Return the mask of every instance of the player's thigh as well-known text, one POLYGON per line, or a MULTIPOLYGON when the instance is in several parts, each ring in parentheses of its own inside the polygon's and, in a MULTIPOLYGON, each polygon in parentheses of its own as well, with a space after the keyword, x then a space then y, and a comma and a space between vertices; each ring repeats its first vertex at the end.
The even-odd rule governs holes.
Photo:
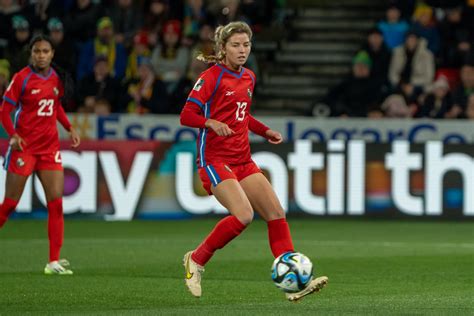
POLYGON ((37 175, 42 185, 48 202, 52 201, 63 196, 64 184, 64 174, 63 170, 38 170, 37 175))
POLYGON ((286 217, 280 202, 270 183, 262 173, 254 173, 241 180, 240 184, 255 211, 266 221, 273 220, 286 217))
POLYGON ((243 224, 248 225, 253 219, 253 211, 250 203, 244 191, 236 179, 228 179, 221 182, 216 186, 211 187, 211 191, 218 201, 233 215, 239 219, 243 224))
POLYGON ((11 172, 7 172, 6 177, 5 194, 5 198, 8 198, 17 201, 19 201, 24 190, 25 185, 28 178, 28 176, 21 175, 11 172))

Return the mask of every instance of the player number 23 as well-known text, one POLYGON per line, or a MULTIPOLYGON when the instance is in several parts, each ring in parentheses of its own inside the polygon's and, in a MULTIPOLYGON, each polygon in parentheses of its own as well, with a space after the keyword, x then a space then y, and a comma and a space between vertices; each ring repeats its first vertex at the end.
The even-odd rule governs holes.
POLYGON ((41 99, 39 102, 39 106, 38 113, 37 111, 38 116, 51 116, 53 115, 53 111, 54 99, 41 99))
POLYGON ((236 116, 236 120, 241 121, 243 121, 245 116, 245 111, 247 106, 247 102, 235 102, 237 103, 236 116))

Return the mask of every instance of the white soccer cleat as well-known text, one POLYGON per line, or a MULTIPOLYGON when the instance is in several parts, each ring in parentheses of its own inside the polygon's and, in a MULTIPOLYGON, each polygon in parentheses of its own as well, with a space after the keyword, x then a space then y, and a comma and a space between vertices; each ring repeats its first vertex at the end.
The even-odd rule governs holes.
POLYGON ((193 261, 191 257, 193 251, 189 251, 184 255, 183 262, 185 269, 185 282, 187 287, 193 296, 200 298, 202 293, 201 284, 201 276, 204 271, 204 267, 201 266, 193 261))
POLYGON ((327 285, 328 281, 328 277, 324 276, 313 279, 306 288, 298 292, 294 293, 286 293, 286 297, 289 301, 293 302, 297 302, 298 301, 304 297, 315 292, 319 292, 323 287, 327 285))
POLYGON ((49 275, 72 275, 73 273, 72 271, 66 268, 70 266, 69 262, 65 259, 61 259, 58 261, 53 261, 47 264, 44 269, 44 274, 49 275))

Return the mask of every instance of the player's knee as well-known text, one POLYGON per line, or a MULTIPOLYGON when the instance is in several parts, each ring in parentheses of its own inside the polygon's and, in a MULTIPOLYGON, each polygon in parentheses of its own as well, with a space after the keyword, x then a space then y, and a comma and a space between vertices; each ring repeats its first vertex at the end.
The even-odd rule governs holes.
POLYGON ((241 212, 236 216, 241 223, 246 226, 247 226, 253 221, 254 213, 252 209, 250 207, 243 212, 241 212))

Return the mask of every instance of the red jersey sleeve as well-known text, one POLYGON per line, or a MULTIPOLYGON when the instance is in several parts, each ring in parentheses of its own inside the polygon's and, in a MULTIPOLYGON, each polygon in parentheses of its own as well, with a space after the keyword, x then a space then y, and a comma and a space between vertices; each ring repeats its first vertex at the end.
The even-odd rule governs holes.
POLYGON ((57 119, 61 124, 64 128, 65 130, 70 131, 71 127, 71 124, 61 104, 58 106, 57 119))
POLYGON ((215 91, 217 79, 215 77, 213 72, 208 70, 201 74, 200 78, 196 82, 187 99, 185 106, 184 106, 180 116, 180 121, 182 125, 198 128, 204 128, 208 117, 209 117, 210 110, 207 105, 207 103, 212 97, 215 91))
POLYGON ((19 75, 18 76, 18 73, 13 76, 12 80, 7 88, 5 93, 3 97, 3 100, 15 106, 18 104, 21 94, 22 87, 23 81, 19 75))
POLYGON ((189 103, 184 107, 180 115, 180 121, 181 125, 196 128, 205 128, 205 124, 207 120, 203 115, 201 108, 197 105, 193 103, 189 103))
POLYGON ((5 130, 10 137, 16 133, 10 114, 12 110, 14 107, 14 105, 8 102, 4 101, 3 100, 1 116, 2 124, 5 130))
POLYGON ((256 134, 265 138, 269 138, 266 135, 266 131, 270 129, 270 128, 258 120, 253 117, 253 116, 249 114, 249 130, 256 134))

